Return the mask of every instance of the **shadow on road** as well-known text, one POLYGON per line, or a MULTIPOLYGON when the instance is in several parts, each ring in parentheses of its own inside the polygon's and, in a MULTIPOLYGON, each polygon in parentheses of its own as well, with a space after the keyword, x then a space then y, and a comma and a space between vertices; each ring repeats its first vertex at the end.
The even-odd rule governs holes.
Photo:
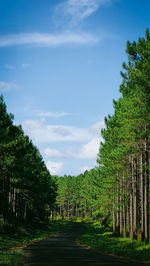
POLYGON ((24 250, 27 257, 27 263, 23 266, 90 266, 100 266, 104 265, 107 266, 111 265, 118 266, 138 266, 147 265, 149 264, 135 262, 120 258, 115 257, 110 255, 102 254, 98 252, 79 246, 76 242, 78 236, 84 233, 85 229, 85 225, 81 223, 71 223, 72 225, 68 232, 60 235, 56 237, 41 241, 35 244, 28 247, 24 250))

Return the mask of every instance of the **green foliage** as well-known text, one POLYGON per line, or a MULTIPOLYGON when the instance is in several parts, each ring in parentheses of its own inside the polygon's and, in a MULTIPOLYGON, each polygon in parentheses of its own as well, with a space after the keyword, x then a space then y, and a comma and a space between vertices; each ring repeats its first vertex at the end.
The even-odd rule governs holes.
POLYGON ((24 265, 25 260, 24 255, 22 250, 15 250, 17 251, 5 252, 7 251, 3 252, 5 251, 0 251, 0 265, 1 265, 5 266, 4 265, 8 266, 6 265, 15 266, 24 265))
POLYGON ((60 220, 58 221, 51 222, 44 227, 46 228, 40 229, 30 228, 18 228, 16 232, 15 233, 7 234, 6 234, 0 238, 0 250, 7 250, 13 247, 13 248, 21 245, 28 245, 28 244, 33 242, 38 241, 47 237, 54 235, 54 234, 59 232, 63 232, 68 228, 68 224, 66 221, 60 220))
POLYGON ((113 230, 118 234, 123 235, 131 235, 131 238, 136 238, 140 233, 142 238, 148 241, 149 237, 149 214, 150 190, 149 186, 150 164, 150 93, 150 34, 148 29, 146 32, 145 38, 141 38, 136 42, 127 42, 127 47, 126 51, 128 56, 128 62, 123 64, 123 72, 121 72, 123 80, 120 88, 121 96, 119 100, 114 102, 114 114, 105 118, 105 129, 102 130, 102 134, 104 141, 101 145, 99 152, 97 161, 101 175, 102 185, 102 192, 101 196, 103 199, 102 207, 113 217, 113 230))
POLYGON ((116 255, 139 260, 146 261, 150 260, 150 244, 146 244, 140 241, 136 240, 132 240, 128 238, 119 238, 113 237, 113 236, 112 232, 104 232, 103 228, 99 225, 95 224, 88 224, 88 230, 85 234, 80 237, 79 241, 81 245, 85 245, 103 252, 114 254, 116 255))
POLYGON ((48 237, 52 237, 58 233, 65 232, 69 226, 67 222, 62 220, 61 221, 59 220, 60 221, 51 222, 47 224, 45 229, 25 228, 17 228, 15 233, 7 234, 0 238, 0 265, 7 265, 14 266, 23 265, 25 261, 24 253, 23 252, 22 248, 23 248, 30 244, 44 239, 48 237))
POLYGON ((57 216, 66 217, 70 219, 75 219, 79 218, 83 220, 88 220, 94 218, 94 216, 93 216, 97 209, 99 209, 101 205, 101 197, 99 197, 101 191, 100 178, 100 174, 98 170, 96 169, 92 169, 89 171, 85 171, 85 173, 78 176, 73 176, 55 177, 57 183, 58 189, 57 193, 58 192, 56 200, 57 206, 56 210, 57 216))
MULTIPOLYGON (((54 216, 75 220, 91 220, 100 222, 102 227, 97 230, 112 229, 116 235, 126 236, 130 235, 132 239, 139 237, 148 242, 150 238, 150 124, 150 32, 147 30, 144 38, 140 38, 137 42, 127 42, 127 48, 128 62, 122 64, 123 70, 121 73, 122 79, 122 83, 120 86, 121 97, 117 101, 113 100, 114 108, 114 114, 105 118, 105 127, 101 132, 103 141, 100 145, 97 161, 98 167, 77 176, 52 177, 47 169, 39 152, 32 142, 24 133, 21 127, 13 125, 13 116, 7 113, 6 106, 1 96, 0 99, 0 181, 1 185, 0 192, 0 225, 1 235, 3 236, 5 232, 15 232, 16 228, 23 225, 27 227, 29 224, 38 228, 44 228, 50 214, 53 221, 54 216)), ((142 244, 141 242, 114 238, 109 234, 95 234, 82 237, 82 241, 87 241, 91 245, 110 252, 120 255, 126 254, 130 257, 147 259, 149 256, 149 245, 142 244)))
POLYGON ((0 192, 0 216, 4 221, 0 220, 1 233, 11 223, 18 226, 24 224, 31 224, 35 226, 40 225, 42 221, 47 220, 50 213, 54 206, 56 197, 56 185, 49 172, 36 146, 35 147, 27 135, 26 137, 21 127, 13 125, 13 116, 7 113, 6 106, 1 95, 0 100, 0 174, 0 181, 1 185, 0 192), (1 226, 3 222, 5 225, 1 226))
POLYGON ((105 227, 110 227, 117 235, 124 236, 129 236, 134 239, 140 238, 148 242, 150 238, 150 159, 150 34, 148 29, 144 38, 140 38, 137 42, 127 42, 127 47, 126 51, 128 58, 128 62, 122 64, 123 70, 121 73, 122 79, 122 83, 120 87, 121 96, 118 101, 114 100, 114 114, 105 117, 105 127, 101 132, 104 141, 100 145, 97 161, 98 167, 75 177, 67 176, 56 178, 58 187, 57 206, 56 214, 63 217, 77 217, 81 219, 92 219, 100 222, 105 227))

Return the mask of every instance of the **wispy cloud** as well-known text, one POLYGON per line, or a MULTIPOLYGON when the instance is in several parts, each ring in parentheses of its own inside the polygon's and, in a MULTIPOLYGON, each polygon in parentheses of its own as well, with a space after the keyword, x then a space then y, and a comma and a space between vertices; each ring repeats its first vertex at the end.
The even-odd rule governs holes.
POLYGON ((75 27, 80 24, 87 18, 97 11, 100 7, 109 3, 111 3, 111 0, 67 0, 62 3, 57 5, 55 9, 55 20, 57 20, 57 24, 60 25, 63 23, 69 24, 68 25, 68 27, 75 27))
POLYGON ((40 117, 44 117, 59 118, 65 116, 70 115, 70 113, 64 112, 41 112, 36 115, 40 117))
POLYGON ((7 64, 6 63, 5 68, 9 70, 13 70, 17 68, 16 67, 15 65, 11 65, 7 64))
POLYGON ((20 68, 25 69, 31 66, 31 64, 24 63, 22 64, 17 66, 17 65, 6 64, 5 67, 5 69, 12 70, 14 70, 18 68, 19 69, 20 68))
POLYGON ((14 46, 19 45, 33 45, 49 47, 50 46, 57 46, 69 44, 80 45, 90 44, 95 43, 99 41, 99 38, 91 34, 83 32, 77 33, 68 32, 64 32, 62 33, 57 34, 41 33, 23 33, 10 35, 0 36, 0 47, 14 46))
MULTIPOLYGON (((49 47, 67 45, 69 44, 74 45, 85 45, 94 44, 106 38, 111 37, 111 35, 101 33, 101 37, 96 35, 88 32, 84 30, 79 30, 78 26, 81 26, 82 22, 98 10, 102 6, 107 5, 117 0, 66 0, 56 6, 54 12, 54 18, 58 25, 61 29, 61 31, 54 33, 49 33, 34 32, 22 33, 3 35, 0 36, 0 48, 5 47, 22 45, 26 45, 44 47, 49 47)), ((30 66, 29 64, 22 64, 22 68, 26 68, 30 66)), ((7 65, 7 69, 12 69, 12 66, 7 65)))
POLYGON ((15 89, 19 87, 16 83, 10 82, 8 82, 0 81, 0 91, 6 91, 15 89))
POLYGON ((24 63, 20 66, 24 69, 25 69, 31 66, 31 64, 25 63, 24 63))

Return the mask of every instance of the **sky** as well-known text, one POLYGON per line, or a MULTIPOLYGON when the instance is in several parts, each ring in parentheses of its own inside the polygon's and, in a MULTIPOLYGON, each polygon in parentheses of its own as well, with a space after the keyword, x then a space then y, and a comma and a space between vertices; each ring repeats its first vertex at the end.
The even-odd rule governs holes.
POLYGON ((127 62, 126 47, 127 40, 132 41, 144 36, 146 30, 150 25, 150 0, 145 0, 0 0, 0 91, 7 106, 7 111, 14 114, 14 124, 21 124, 24 131, 32 140, 39 150, 49 170, 52 175, 77 175, 96 166, 96 160, 102 139, 101 130, 104 126, 104 117, 113 113, 113 99, 117 100, 120 96, 119 87, 122 81, 120 74, 123 61, 127 62))

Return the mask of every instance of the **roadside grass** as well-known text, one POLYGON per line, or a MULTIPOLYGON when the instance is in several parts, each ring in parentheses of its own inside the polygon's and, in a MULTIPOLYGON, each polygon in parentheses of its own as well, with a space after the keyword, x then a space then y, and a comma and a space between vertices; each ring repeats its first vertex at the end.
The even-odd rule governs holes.
POLYGON ((29 228, 27 229, 23 228, 19 228, 15 233, 3 234, 0 237, 0 265, 4 265, 15 266, 23 265, 25 262, 25 258, 24 254, 23 249, 24 248, 28 245, 47 238, 47 237, 51 237, 59 233, 64 232, 68 229, 69 225, 68 226, 68 222, 60 220, 57 221, 51 222, 50 222, 46 229, 37 229, 29 228))
POLYGON ((8 252, 10 251, 0 251, 0 265, 4 265, 2 266, 6 265, 17 266, 22 265, 26 262, 25 261, 23 250, 19 249, 19 250, 8 252))
POLYGON ((104 232, 104 228, 101 228, 100 224, 88 223, 87 226, 87 232, 79 238, 79 241, 81 245, 85 245, 94 249, 104 252, 116 255, 121 256, 132 259, 144 261, 149 261, 150 259, 150 244, 147 244, 139 240, 133 240, 133 241, 129 238, 114 237, 112 232, 104 232))

